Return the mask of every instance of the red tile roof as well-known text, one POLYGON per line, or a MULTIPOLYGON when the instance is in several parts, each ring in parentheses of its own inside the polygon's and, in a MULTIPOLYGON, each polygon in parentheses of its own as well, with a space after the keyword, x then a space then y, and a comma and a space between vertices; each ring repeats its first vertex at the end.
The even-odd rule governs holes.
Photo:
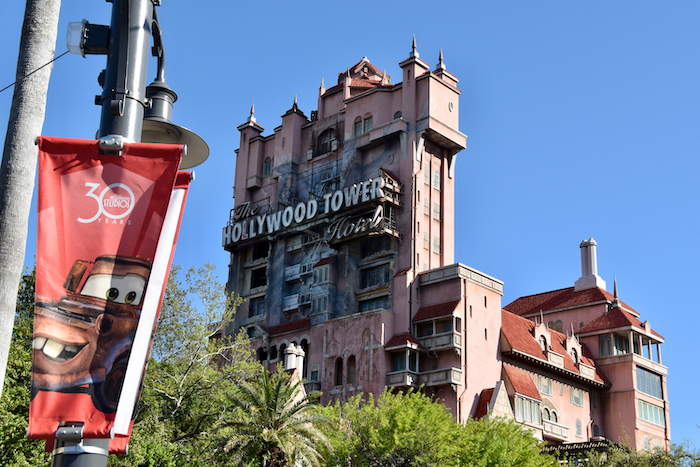
POLYGON ((269 335, 271 336, 302 329, 311 328, 311 321, 309 317, 301 319, 278 325, 267 329, 269 335))
POLYGON ((323 95, 330 94, 334 93, 343 89, 343 84, 341 83, 338 84, 333 86, 329 88, 325 91, 323 95))
MULTIPOLYGON (((609 292, 600 288, 594 288, 578 291, 574 291, 574 287, 572 287, 553 291, 522 297, 519 298, 504 307, 508 311, 517 315, 521 316, 539 313, 540 310, 547 311, 579 306, 604 301, 613 302, 614 296, 609 292)), ((624 307, 636 313, 638 313, 625 303, 621 302, 624 307)))
MULTIPOLYGON (((536 325, 533 321, 516 315, 502 309, 502 323, 501 330, 503 335, 513 350, 544 362, 549 362, 548 356, 535 339, 533 330, 536 325)), ((567 336, 550 328, 550 342, 548 342, 551 351, 563 357, 564 369, 580 376, 580 370, 576 365, 566 348, 567 336)), ((581 345, 582 351, 580 357, 580 362, 594 368, 594 379, 600 383, 608 383, 605 378, 596 367, 596 364, 585 345, 581 345)))
POLYGON ((407 267, 407 268, 400 270, 395 274, 395 277, 397 277, 405 274, 413 268, 411 267, 407 267))
MULTIPOLYGON (((588 323, 582 328, 577 331, 577 334, 582 334, 591 332, 615 329, 624 327, 633 326, 644 329, 644 324, 630 313, 618 307, 615 307, 610 311, 596 318, 588 323)), ((651 331, 653 334, 663 339, 663 336, 652 330, 651 331)))
POLYGON ((503 363, 503 369, 506 374, 516 393, 541 401, 541 396, 533 380, 528 373, 524 370, 507 363, 503 363))
POLYGON ((487 415, 488 415, 488 405, 493 395, 495 388, 483 389, 480 395, 479 401, 473 417, 475 419, 480 419, 487 415))
POLYGON ((417 313, 413 320, 415 322, 439 317, 452 315, 452 314, 460 302, 460 300, 457 300, 449 302, 420 308, 417 313))
POLYGON ((385 344, 385 348, 396 347, 405 345, 409 344, 419 347, 417 348, 422 348, 420 343, 414 336, 409 333, 399 334, 395 335, 385 344))
POLYGON ((336 259, 337 255, 333 255, 320 260, 313 266, 314 268, 322 266, 331 263, 336 259))

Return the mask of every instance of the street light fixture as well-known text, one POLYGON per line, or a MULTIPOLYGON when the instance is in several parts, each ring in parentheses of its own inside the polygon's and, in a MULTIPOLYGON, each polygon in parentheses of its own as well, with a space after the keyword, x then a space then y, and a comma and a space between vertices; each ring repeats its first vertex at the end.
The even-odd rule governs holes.
MULTIPOLYGON (((140 141, 150 143, 181 144, 186 146, 180 168, 185 169, 194 167, 204 162, 209 157, 209 148, 205 141, 195 133, 185 127, 172 123, 172 114, 173 104, 177 99, 177 94, 165 83, 165 60, 162 36, 156 8, 153 8, 152 27, 154 46, 151 53, 158 58, 157 79, 146 88, 143 119, 140 141)), ((82 55, 93 54, 108 54, 110 42, 110 27, 94 24, 84 21, 69 23, 66 42, 69 52, 82 55)), ((119 150, 120 141, 119 134, 102 128, 102 144, 108 150, 119 150)), ((105 84, 105 72, 98 79, 103 88, 105 84)), ((95 103, 102 104, 104 96, 99 96, 95 103)), ((113 45, 121 46, 114 38, 113 45)), ((118 107, 122 113, 124 108, 118 107)))

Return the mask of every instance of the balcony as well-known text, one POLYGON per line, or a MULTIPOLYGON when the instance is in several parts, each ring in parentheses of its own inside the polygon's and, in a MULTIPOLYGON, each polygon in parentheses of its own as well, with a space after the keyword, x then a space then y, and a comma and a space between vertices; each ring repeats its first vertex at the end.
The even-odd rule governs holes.
POLYGON ((568 427, 561 425, 551 421, 543 420, 543 434, 546 438, 564 442, 568 440, 568 427))
POLYGON ((307 394, 316 391, 321 391, 321 383, 318 381, 308 381, 304 382, 304 388, 307 394))
POLYGON ((462 342, 462 337, 460 333, 452 331, 452 332, 443 333, 424 337, 419 337, 419 341, 421 345, 431 351, 440 351, 454 349, 461 354, 462 342))
POLYGON ((301 263, 285 267, 284 274, 284 278, 285 282, 290 282, 300 280, 302 276, 311 274, 313 271, 313 263, 301 263))
POLYGON ((309 292, 305 294, 295 294, 287 296, 283 298, 282 309, 283 312, 287 312, 292 311, 298 309, 303 305, 307 305, 311 303, 311 297, 309 292))
POLYGON ((412 387, 417 388, 419 385, 419 376, 415 372, 408 370, 404 370, 402 371, 394 372, 386 374, 386 385, 389 387, 412 387))
POLYGON ((428 387, 432 386, 451 385, 460 385, 462 384, 461 380, 462 372, 459 368, 452 367, 452 368, 443 369, 420 373, 419 383, 428 387))

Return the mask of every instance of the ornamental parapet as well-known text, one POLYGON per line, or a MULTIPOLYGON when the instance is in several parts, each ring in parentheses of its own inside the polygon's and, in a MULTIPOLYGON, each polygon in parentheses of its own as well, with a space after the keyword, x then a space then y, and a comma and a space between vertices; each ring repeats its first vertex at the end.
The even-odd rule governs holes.
POLYGON ((543 420, 543 432, 544 436, 548 438, 553 439, 560 441, 564 441, 568 440, 568 432, 569 428, 563 425, 558 424, 554 422, 550 421, 543 420))
POLYGON ((460 263, 454 264, 426 271, 419 274, 419 284, 422 286, 457 279, 466 279, 470 281, 481 285, 496 292, 503 296, 503 282, 486 274, 460 263))

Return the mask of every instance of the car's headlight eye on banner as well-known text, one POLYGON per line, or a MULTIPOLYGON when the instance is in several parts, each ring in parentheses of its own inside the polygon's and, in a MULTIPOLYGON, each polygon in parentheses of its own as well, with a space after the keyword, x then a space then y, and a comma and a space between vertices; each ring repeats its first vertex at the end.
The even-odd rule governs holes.
POLYGON ((109 452, 117 453, 125 450, 132 424, 131 420, 162 299, 191 174, 178 171, 183 146, 139 143, 125 144, 122 156, 100 154, 98 141, 39 137, 39 158, 37 267, 29 437, 52 441, 61 421, 83 423, 83 438, 113 438, 109 452))

